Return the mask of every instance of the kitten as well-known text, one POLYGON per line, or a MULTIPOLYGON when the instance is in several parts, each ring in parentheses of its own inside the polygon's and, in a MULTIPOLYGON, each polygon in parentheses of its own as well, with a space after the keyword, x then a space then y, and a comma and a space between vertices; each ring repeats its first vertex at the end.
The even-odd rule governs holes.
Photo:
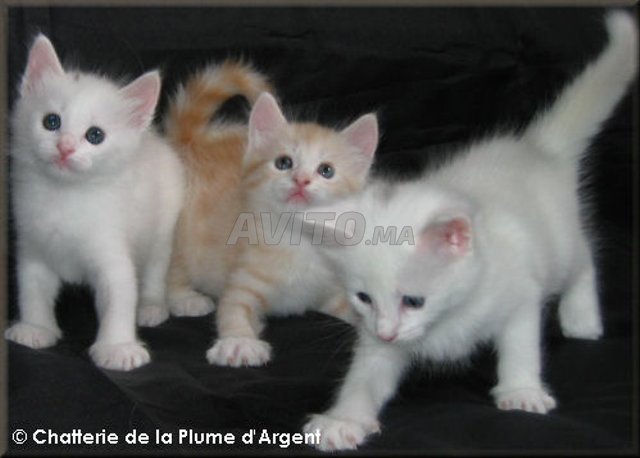
POLYGON ((338 131, 312 123, 291 123, 287 121, 274 97, 269 92, 257 93, 267 88, 265 79, 246 67, 227 63, 219 68, 213 67, 198 75, 179 92, 169 116, 167 131, 186 157, 190 186, 177 234, 174 260, 169 282, 173 308, 207 313, 214 305, 209 296, 220 297, 216 320, 219 339, 207 353, 208 361, 214 364, 234 366, 265 364, 270 358, 270 345, 259 338, 265 315, 288 315, 314 309, 350 320, 351 312, 325 260, 304 241, 296 241, 291 214, 315 203, 330 203, 362 188, 372 162, 378 138, 376 117, 371 114, 363 116, 344 129, 338 131), (208 121, 223 99, 242 93, 253 105, 247 126, 216 122, 209 125, 208 121), (247 236, 242 227, 255 231, 255 237, 247 236), (271 227, 264 229, 262 216, 271 227))
POLYGON ((490 391, 500 409, 546 413, 557 404, 541 380, 541 309, 546 297, 560 292, 559 319, 565 337, 596 339, 603 333, 598 304, 592 251, 581 222, 578 195, 578 165, 581 157, 634 78, 637 65, 637 32, 632 18, 616 11, 605 18, 610 41, 604 52, 568 85, 549 109, 537 117, 521 136, 503 135, 474 144, 448 164, 415 181, 398 184, 375 182, 358 196, 333 206, 317 209, 344 215, 324 226, 316 225, 307 217, 306 233, 325 245, 324 252, 340 273, 354 309, 363 317, 352 365, 332 407, 323 414, 313 415, 304 428, 305 432, 321 431, 321 450, 354 449, 370 434, 379 431, 378 413, 393 394, 412 361, 451 361, 466 358, 481 342, 493 342, 498 354, 498 384, 490 391), (385 239, 381 231, 396 227, 396 237, 385 239))
POLYGON ((95 290, 99 324, 96 340, 89 350, 91 358, 100 368, 129 370, 149 362, 149 354, 136 335, 136 306, 139 295, 138 322, 143 325, 154 325, 167 313, 165 302, 165 279, 170 257, 172 234, 183 196, 184 176, 179 159, 166 143, 149 128, 160 91, 160 75, 155 71, 147 73, 122 88, 106 78, 94 74, 64 70, 50 41, 39 34, 31 48, 12 119, 12 194, 17 234, 18 301, 20 320, 5 331, 6 338, 34 349, 53 346, 62 335, 54 316, 54 303, 62 282, 89 283, 95 290), (139 290, 136 277, 142 279, 139 290))
POLYGON ((299 314, 309 310, 317 310, 353 323, 354 318, 330 265, 306 240, 301 240, 292 216, 287 220, 282 218, 314 204, 327 204, 345 197, 362 188, 371 166, 378 139, 377 120, 373 114, 364 115, 342 130, 338 131, 310 123, 288 123, 274 98, 268 94, 263 94, 252 109, 249 121, 248 144, 243 167, 241 184, 245 198, 243 208, 252 214, 256 229, 255 240, 239 245, 238 260, 225 287, 217 313, 218 340, 207 353, 208 361, 214 364, 235 366, 244 365, 252 366, 264 364, 270 360, 271 352, 269 344, 259 338, 264 316, 299 314), (270 242, 271 235, 283 221, 288 221, 281 237, 270 242), (262 226, 268 221, 271 227, 262 226))

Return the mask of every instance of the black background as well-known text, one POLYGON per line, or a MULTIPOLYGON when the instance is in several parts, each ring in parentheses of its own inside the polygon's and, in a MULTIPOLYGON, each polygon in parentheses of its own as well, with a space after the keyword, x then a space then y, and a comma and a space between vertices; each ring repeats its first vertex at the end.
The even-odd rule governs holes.
MULTIPOLYGON (((286 112, 298 119, 341 125, 370 110, 378 113, 382 134, 375 171, 410 177, 456 146, 491 132, 520 128, 604 45, 603 8, 563 8, 301 7, 13 8, 9 10, 8 77, 11 108, 31 40, 39 30, 50 37, 64 63, 129 79, 158 66, 164 75, 164 89, 159 111, 159 121, 176 84, 205 63, 227 57, 245 57, 273 79, 286 112)), ((171 319, 157 328, 139 331, 151 351, 153 363, 129 373, 102 371, 91 364, 86 351, 95 338, 96 323, 90 290, 72 286, 61 292, 56 311, 65 336, 57 346, 39 352, 9 343, 9 430, 47 428, 60 432, 76 429, 116 432, 190 429, 241 434, 251 427, 275 432, 297 432, 308 414, 326 409, 347 367, 354 335, 349 326, 318 314, 269 321, 265 337, 274 347, 274 361, 265 368, 232 369, 209 366, 204 356, 214 338, 213 317, 171 319)), ((632 295, 633 225, 632 96, 626 97, 592 146, 585 164, 598 259, 606 337, 598 342, 562 339, 551 303, 545 327, 545 378, 560 404, 549 416, 496 410, 487 392, 495 382, 495 360, 489 348, 475 355, 466 369, 414 371, 382 415, 383 433, 364 445, 364 451, 529 450, 638 450, 632 423, 634 392, 632 349, 632 295)), ((213 453, 225 447, 174 446, 157 447, 154 452, 213 453)), ((15 318, 15 275, 10 255, 9 319, 15 318)), ((13 444, 8 438, 11 453, 44 452, 43 446, 13 444)), ((119 448, 74 448, 70 450, 116 452, 119 448)), ((261 446, 240 451, 279 451, 277 447, 261 446)))

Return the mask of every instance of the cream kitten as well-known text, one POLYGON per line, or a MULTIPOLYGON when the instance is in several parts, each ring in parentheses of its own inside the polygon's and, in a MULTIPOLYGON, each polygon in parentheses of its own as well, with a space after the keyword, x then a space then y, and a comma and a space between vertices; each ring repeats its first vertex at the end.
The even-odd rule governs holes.
MULTIPOLYGON (((536 118, 521 136, 503 135, 470 146, 448 164, 418 180, 401 184, 375 183, 360 196, 322 210, 345 215, 326 225, 336 232, 324 231, 325 253, 339 270, 353 307, 363 317, 353 361, 333 406, 323 414, 313 415, 304 428, 305 432, 321 431, 321 450, 354 449, 370 434, 379 431, 378 414, 394 393, 412 361, 450 361, 468 357, 479 344, 490 341, 496 347, 498 383, 491 391, 498 408, 545 413, 557 405, 541 379, 541 309, 546 297, 560 293, 559 320, 566 337, 597 339, 602 333, 592 252, 581 219, 577 191, 579 159, 627 89, 637 69, 637 31, 633 20, 624 13, 612 13, 605 18, 610 41, 604 52, 568 85, 549 109, 536 118)), ((322 226, 308 226, 314 238, 322 226)))
POLYGON ((54 315, 54 303, 62 282, 89 283, 95 290, 99 324, 96 340, 89 351, 94 363, 108 369, 129 370, 149 362, 149 354, 136 335, 136 306, 139 300, 138 321, 141 325, 154 325, 167 314, 165 302, 165 278, 169 263, 172 234, 183 196, 183 169, 172 149, 149 128, 160 92, 160 78, 157 72, 149 72, 122 88, 103 77, 83 72, 64 70, 50 41, 40 34, 31 48, 12 119, 12 193, 17 233, 18 304, 21 318, 5 332, 6 338, 35 349, 53 346, 62 335, 54 315))
POLYGON ((180 89, 171 104, 166 129, 175 146, 182 152, 187 169, 189 186, 177 231, 171 273, 168 280, 171 308, 174 314, 202 314, 214 309, 213 297, 220 297, 217 319, 218 340, 206 355, 211 363, 235 366, 264 364, 270 359, 270 346, 259 338, 264 315, 301 313, 310 309, 322 311, 350 320, 351 312, 325 260, 304 241, 295 240, 292 214, 316 203, 330 203, 360 189, 371 165, 378 138, 376 117, 370 114, 363 116, 344 129, 335 130, 312 123, 291 123, 287 121, 274 97, 267 92, 269 85, 265 78, 247 65, 227 61, 220 65, 208 67, 194 76, 180 89), (253 106, 248 126, 218 120, 210 123, 211 118, 225 101, 237 94, 244 95, 253 106), (277 232, 277 240, 266 239, 262 224, 262 213, 269 216, 265 221, 274 223, 267 233, 277 232), (245 223, 248 231, 254 230, 255 238, 242 232, 245 223))
POLYGON ((281 315, 300 314, 308 310, 316 310, 336 316, 346 321, 354 321, 346 300, 329 263, 297 232, 292 215, 314 204, 328 204, 362 189, 372 162, 378 139, 377 120, 373 114, 364 115, 344 129, 338 131, 310 123, 291 123, 286 120, 274 98, 267 93, 258 99, 250 115, 247 150, 244 159, 241 185, 244 195, 243 209, 253 215, 248 224, 255 221, 256 235, 253 242, 249 236, 239 248, 237 262, 225 287, 217 313, 218 340, 207 353, 207 359, 214 364, 236 366, 245 365, 252 366, 265 364, 271 359, 270 345, 259 338, 265 315, 281 315), (282 221, 287 221, 280 237, 273 241, 267 239, 282 221), (268 221, 271 225, 268 229, 262 225, 268 221))

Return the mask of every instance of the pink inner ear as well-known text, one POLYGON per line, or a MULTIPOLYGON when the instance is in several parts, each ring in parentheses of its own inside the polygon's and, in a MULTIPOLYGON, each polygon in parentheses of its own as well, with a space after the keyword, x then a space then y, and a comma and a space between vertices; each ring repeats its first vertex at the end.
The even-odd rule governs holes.
POLYGON ((378 141, 378 126, 376 116, 372 114, 367 114, 358 119, 345 129, 342 132, 350 145, 355 147, 369 157, 373 156, 377 147, 378 141))
POLYGON ((430 251, 434 250, 440 253, 459 255, 466 253, 470 249, 471 243, 471 228, 469 220, 465 218, 456 218, 448 221, 431 225, 425 229, 418 242, 418 251, 430 251))
POLYGON ((275 98, 270 94, 266 92, 261 94, 252 109, 249 122, 249 130, 251 138, 256 138, 261 135, 274 132, 280 128, 283 124, 286 124, 286 120, 275 98))
POLYGON ((446 224, 443 232, 446 243, 458 250, 466 250, 470 242, 470 228, 467 220, 459 219, 454 219, 446 224))
POLYGON ((64 73, 63 69, 53 46, 49 40, 43 35, 39 35, 30 50, 28 60, 27 68, 25 74, 25 78, 22 87, 22 92, 28 91, 33 89, 35 85, 39 82, 46 73, 58 74, 59 75, 64 73))
POLYGON ((159 96, 161 83, 159 74, 156 70, 143 75, 122 89, 122 92, 125 98, 133 101, 134 107, 131 116, 131 120, 136 127, 145 127, 151 122, 159 96))

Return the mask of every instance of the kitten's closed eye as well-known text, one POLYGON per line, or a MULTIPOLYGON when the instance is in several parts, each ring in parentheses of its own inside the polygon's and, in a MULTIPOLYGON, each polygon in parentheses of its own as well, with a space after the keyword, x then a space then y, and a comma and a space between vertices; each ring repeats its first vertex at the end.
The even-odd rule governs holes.
POLYGON ((358 292, 356 295, 358 299, 362 302, 366 304, 370 304, 372 303, 372 299, 371 298, 367 293, 363 292, 358 292))
POLYGON ((416 309, 420 308, 424 305, 425 301, 425 298, 420 296, 410 296, 404 295, 402 298, 402 304, 407 307, 416 309))

